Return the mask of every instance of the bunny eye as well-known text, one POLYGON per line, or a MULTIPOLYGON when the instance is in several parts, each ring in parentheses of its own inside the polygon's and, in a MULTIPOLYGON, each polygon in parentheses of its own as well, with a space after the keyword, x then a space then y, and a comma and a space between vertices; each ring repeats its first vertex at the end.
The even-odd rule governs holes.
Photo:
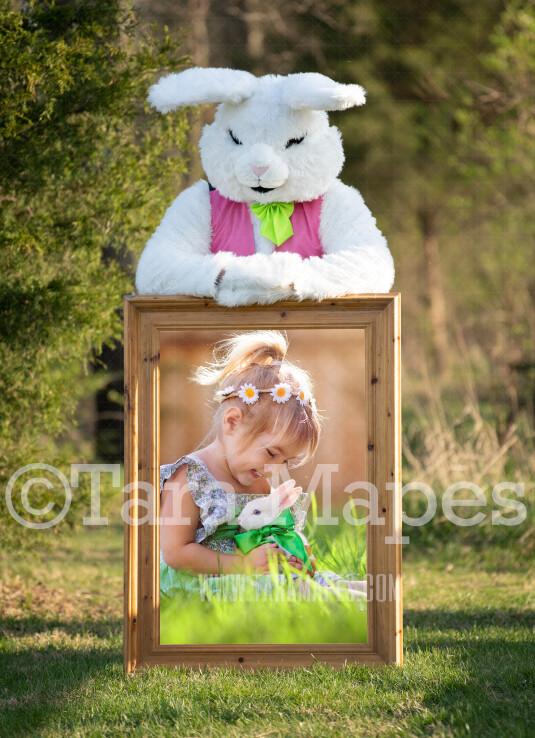
POLYGON ((256 508, 253 512, 254 515, 260 515, 261 513, 261 511, 257 509, 256 508))
POLYGON ((242 143, 233 133, 229 128, 229 134, 233 142, 237 145, 242 145, 242 143))
POLYGON ((294 145, 300 144, 304 139, 306 137, 303 135, 302 137, 298 138, 293 138, 289 140, 286 144, 285 148, 288 148, 294 145))

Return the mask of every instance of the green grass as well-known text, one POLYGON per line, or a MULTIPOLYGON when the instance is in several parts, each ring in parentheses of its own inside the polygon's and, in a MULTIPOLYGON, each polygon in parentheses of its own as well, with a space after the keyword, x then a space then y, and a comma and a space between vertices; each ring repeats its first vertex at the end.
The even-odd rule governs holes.
MULTIPOLYGON (((180 592, 172 598, 162 598, 160 602, 160 644, 308 643, 367 643, 367 611, 365 598, 358 601, 347 598, 347 590, 339 589, 332 595, 329 589, 312 582, 309 602, 298 596, 293 585, 279 584, 276 566, 273 572, 273 592, 260 595, 250 577, 238 578, 242 591, 223 593, 211 595, 209 601, 201 598, 198 592, 180 592), (229 599, 234 595, 235 602, 229 599)), ((320 531, 314 524, 308 527, 306 533, 315 556, 318 571, 332 571, 347 579, 366 580, 366 529, 364 525, 351 526, 343 522, 337 526, 325 527, 320 531)), ((232 585, 236 580, 233 576, 215 583, 232 585)), ((315 521, 317 516, 314 508, 310 519, 315 521)))
POLYGON ((512 555, 505 550, 487 550, 484 557, 463 548, 408 550, 404 566, 405 622, 405 666, 377 669, 355 666, 337 670, 320 665, 283 672, 265 670, 255 673, 213 668, 191 671, 159 668, 126 678, 122 672, 122 531, 119 526, 84 531, 68 539, 58 539, 52 551, 40 559, 39 554, 1 555, 0 735, 79 736, 269 736, 459 736, 535 736, 533 701, 535 692, 534 579, 528 556, 512 555))
POLYGON ((366 602, 322 600, 314 601, 277 601, 270 598, 246 601, 213 600, 201 602, 198 595, 176 598, 160 609, 160 643, 165 644, 192 643, 233 643, 339 643, 352 642, 363 643, 367 642, 366 611, 366 602))

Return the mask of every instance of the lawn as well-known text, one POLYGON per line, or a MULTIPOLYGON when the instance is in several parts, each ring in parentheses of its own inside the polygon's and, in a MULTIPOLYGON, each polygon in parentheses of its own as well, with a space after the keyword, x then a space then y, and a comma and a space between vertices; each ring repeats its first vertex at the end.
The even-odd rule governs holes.
POLYGON ((157 669, 125 678, 122 669, 122 528, 116 524, 102 529, 86 529, 67 539, 57 538, 49 554, 1 555, 0 726, 1 736, 230 736, 401 736, 535 736, 535 685, 534 578, 528 557, 509 549, 488 549, 480 555, 466 548, 407 550, 404 563, 405 627, 404 667, 375 669, 352 665, 337 671, 321 665, 285 672, 262 671, 253 673, 213 668, 195 671, 157 669))
MULTIPOLYGON (((274 590, 266 592, 249 577, 226 577, 214 583, 228 588, 212 595, 201 598, 198 592, 178 592, 175 597, 162 597, 160 601, 160 644, 194 643, 199 644, 281 643, 367 643, 367 610, 365 598, 358 601, 347 597, 347 590, 337 589, 338 599, 330 595, 331 590, 316 584, 308 599, 298 598, 293 586, 280 586, 277 572, 273 571, 274 590)), ((319 530, 314 523, 305 530, 314 554, 318 572, 335 572, 345 579, 366 580, 366 529, 365 525, 351 526, 342 520, 340 524, 319 530)), ((315 506, 308 520, 316 520, 315 506)), ((270 579, 268 574, 260 579, 270 579)), ((291 580, 289 569, 286 576, 291 580)))

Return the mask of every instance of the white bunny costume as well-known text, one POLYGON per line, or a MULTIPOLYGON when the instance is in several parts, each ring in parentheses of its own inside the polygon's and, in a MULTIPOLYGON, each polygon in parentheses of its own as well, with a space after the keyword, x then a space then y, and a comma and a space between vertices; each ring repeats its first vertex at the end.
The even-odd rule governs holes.
POLYGON ((283 298, 322 299, 356 293, 388 292, 393 284, 394 268, 390 251, 360 193, 337 179, 345 158, 338 129, 329 125, 326 110, 341 110, 365 103, 365 91, 358 85, 341 85, 317 73, 256 77, 244 71, 194 68, 162 78, 149 92, 150 105, 164 113, 189 105, 220 103, 213 124, 204 127, 199 147, 208 182, 201 180, 180 194, 171 205, 140 257, 135 281, 139 294, 183 294, 213 298, 225 306, 275 302, 283 298), (307 238, 317 239, 320 251, 301 250, 306 238, 299 228, 292 235, 294 246, 288 247, 261 233, 265 229, 256 207, 273 203, 290 204, 290 224, 307 222, 312 207, 318 208, 317 235, 312 220, 307 238), (214 202, 223 203, 222 221, 235 229, 233 212, 241 212, 241 231, 230 231, 228 242, 245 243, 250 238, 250 251, 221 251, 214 241, 214 202))

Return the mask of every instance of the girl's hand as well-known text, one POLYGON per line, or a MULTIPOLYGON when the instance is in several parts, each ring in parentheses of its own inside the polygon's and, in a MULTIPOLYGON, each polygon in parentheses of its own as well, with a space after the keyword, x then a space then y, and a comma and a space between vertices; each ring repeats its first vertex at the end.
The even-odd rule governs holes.
MULTIPOLYGON (((313 577, 316 570, 315 559, 311 552, 311 549, 309 545, 305 543, 305 549, 309 557, 312 568, 312 572, 307 568, 305 571, 308 576, 313 577)), ((299 570, 303 570, 304 566, 303 561, 297 557, 292 555, 286 558, 290 566, 299 570)))
POLYGON ((243 571, 252 571, 260 573, 269 573, 269 560, 277 557, 278 546, 274 543, 267 543, 253 549, 247 554, 242 556, 243 571))

